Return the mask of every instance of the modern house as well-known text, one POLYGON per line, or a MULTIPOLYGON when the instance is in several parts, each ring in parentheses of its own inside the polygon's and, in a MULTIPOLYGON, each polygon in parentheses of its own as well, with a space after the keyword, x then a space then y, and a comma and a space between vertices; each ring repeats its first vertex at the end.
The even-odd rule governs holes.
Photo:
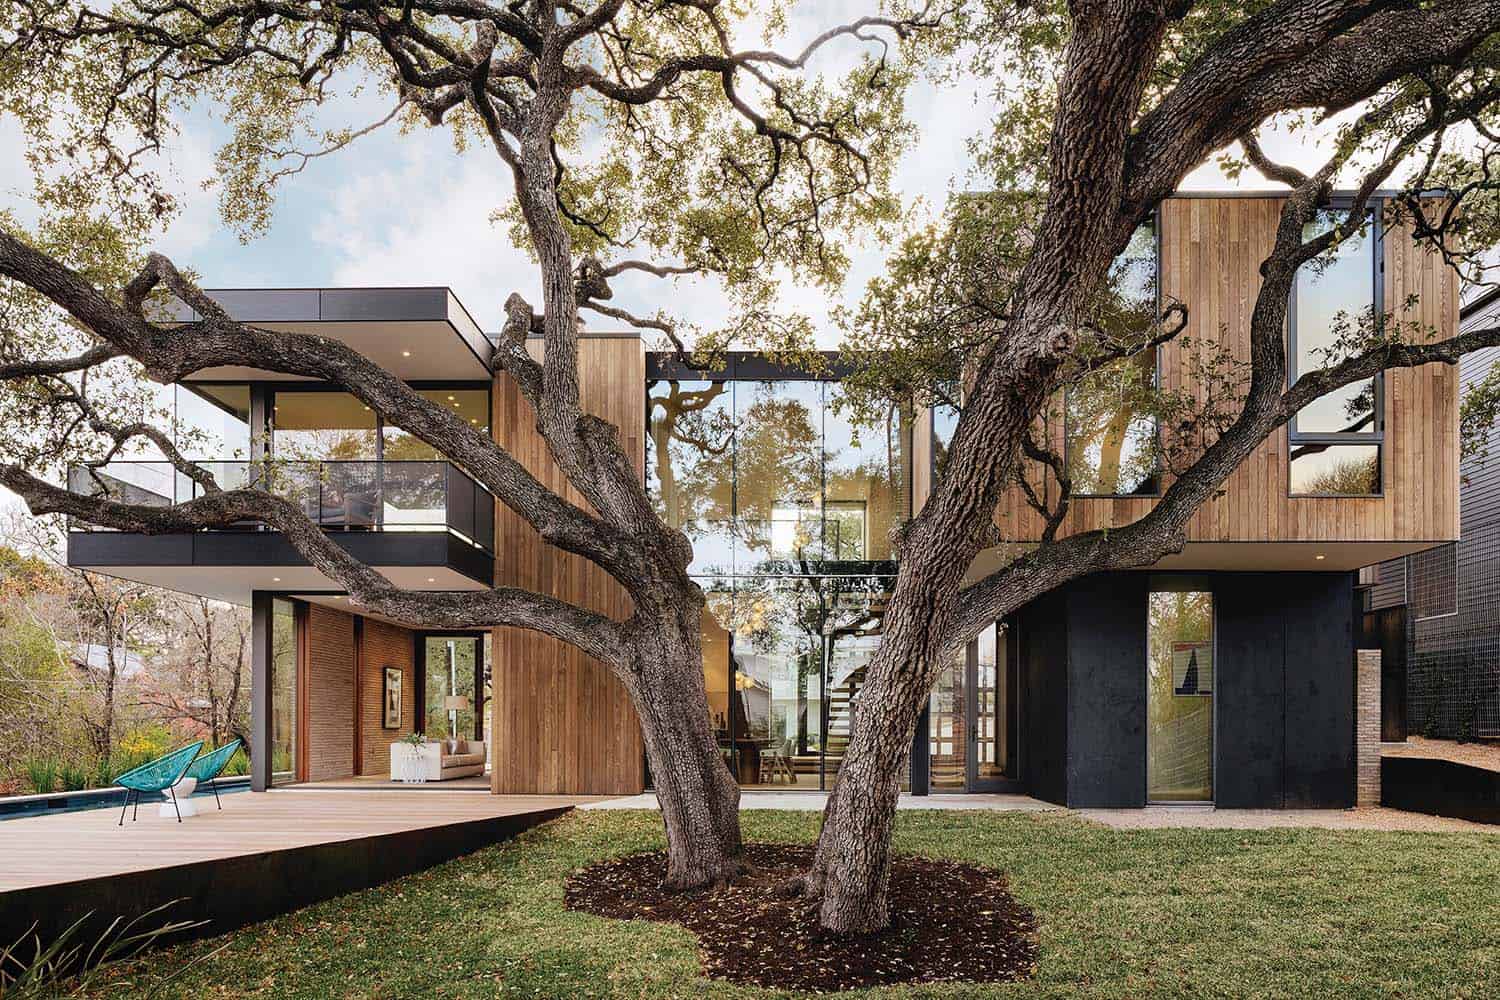
MULTIPOLYGON (((1463 459, 1460 468, 1460 541, 1362 569, 1360 579, 1369 644, 1381 648, 1385 665, 1382 739, 1404 741, 1409 734, 1454 739, 1500 739, 1500 425, 1490 427, 1479 452, 1463 459)), ((1467 302, 1461 310, 1460 331, 1492 327, 1500 320, 1500 289, 1492 289, 1467 302)), ((1500 362, 1500 348, 1486 348, 1463 356, 1458 369, 1461 395, 1485 380, 1500 362)))
MULTIPOLYGON (((1394 372, 1310 407, 1266 442, 1192 522, 1186 549, 1148 570, 1080 580, 982 631, 947 671, 917 729, 909 778, 913 792, 1019 790, 1068 805, 1131 806, 1157 801, 1202 801, 1224 806, 1341 806, 1355 801, 1356 570, 1457 539, 1457 377, 1448 367, 1394 372)), ((953 413, 892 409, 878 426, 854 426, 840 406, 839 359, 817 374, 737 353, 716 371, 686 371, 630 334, 588 334, 579 346, 584 406, 618 426, 665 518, 695 540, 694 570, 709 596, 703 622, 705 683, 727 762, 746 788, 825 789, 837 774, 897 566, 889 532, 924 501, 940 472, 953 413)), ((274 750, 253 760, 255 784, 389 774, 389 745, 414 729, 488 741, 493 792, 632 793, 649 783, 632 707, 608 672, 563 643, 516 629, 461 635, 412 631, 361 612, 275 533, 250 526, 159 538, 77 528, 68 541, 71 565, 250 605, 254 612, 255 737, 274 750)), ((622 616, 626 598, 599 569, 552 548, 461 471, 336 389, 261 371, 224 369, 174 387, 179 409, 210 429, 196 451, 229 481, 263 467, 344 547, 404 587, 450 590, 523 585, 622 616)), ((237 319, 340 338, 475 422, 555 489, 565 489, 510 378, 488 374, 491 343, 445 288, 211 291, 237 319)), ((1180 195, 1166 202, 1116 266, 1117 294, 1150 313, 1170 299, 1190 307, 1188 338, 1123 364, 1120 378, 1193 391, 1207 351, 1244 362, 1259 262, 1270 249, 1281 198, 1180 195)), ((1292 371, 1318 364, 1338 312, 1407 306, 1444 336, 1457 325, 1457 286, 1438 260, 1376 227, 1298 283, 1289 339, 1292 371)), ((1073 391, 1043 429, 1081 485, 1062 532, 1128 523, 1152 507, 1170 473, 1155 457, 1156 422, 1123 393, 1073 391)), ((160 463, 113 463, 94 481, 149 503, 186 498, 193 484, 160 463)), ((1040 536, 1041 521, 1016 492, 995 513, 1006 544, 976 561, 971 577, 1040 536)))

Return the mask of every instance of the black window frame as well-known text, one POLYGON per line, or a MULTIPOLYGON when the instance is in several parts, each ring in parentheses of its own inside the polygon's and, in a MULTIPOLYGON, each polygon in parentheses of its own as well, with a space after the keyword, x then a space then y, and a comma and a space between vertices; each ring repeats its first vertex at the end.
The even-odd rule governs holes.
MULTIPOLYGON (((1384 497, 1386 472, 1385 447, 1386 408, 1384 371, 1373 375, 1373 429, 1369 431, 1341 432, 1303 432, 1297 427, 1300 413, 1294 413, 1287 425, 1288 458, 1286 474, 1287 497, 1301 499, 1367 499, 1384 497), (1298 446, 1335 447, 1342 445, 1372 445, 1376 447, 1377 491, 1372 493, 1301 493, 1293 491, 1292 466, 1298 446)), ((1384 235, 1380 220, 1382 213, 1382 199, 1371 198, 1365 209, 1369 229, 1371 279, 1371 309, 1384 308, 1384 235)), ((1297 306, 1299 282, 1295 276, 1288 300, 1286 324, 1286 387, 1291 388, 1298 378, 1297 306)), ((1319 211, 1346 212, 1353 206, 1352 199, 1335 199, 1319 211)))

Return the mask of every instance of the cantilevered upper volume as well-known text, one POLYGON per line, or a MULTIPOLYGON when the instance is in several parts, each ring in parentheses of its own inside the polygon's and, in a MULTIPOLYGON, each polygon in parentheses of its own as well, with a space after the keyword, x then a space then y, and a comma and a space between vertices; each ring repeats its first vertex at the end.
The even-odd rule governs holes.
MULTIPOLYGON (((236 320, 290 332, 311 333, 340 340, 391 372, 406 380, 487 379, 493 347, 479 326, 448 287, 395 287, 391 288, 307 288, 207 289, 206 293, 236 320)), ((240 367, 223 367, 198 371, 193 380, 293 380, 295 376, 240 367)), ((187 305, 175 301, 168 317, 182 323, 200 318, 187 305)))

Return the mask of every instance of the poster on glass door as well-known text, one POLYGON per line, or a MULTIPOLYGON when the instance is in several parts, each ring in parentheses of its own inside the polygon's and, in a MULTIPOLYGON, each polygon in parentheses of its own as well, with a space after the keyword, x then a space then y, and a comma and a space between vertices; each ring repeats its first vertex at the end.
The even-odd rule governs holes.
POLYGON ((1173 694, 1182 697, 1205 696, 1211 695, 1213 684, 1212 641, 1173 641, 1172 648, 1173 694))

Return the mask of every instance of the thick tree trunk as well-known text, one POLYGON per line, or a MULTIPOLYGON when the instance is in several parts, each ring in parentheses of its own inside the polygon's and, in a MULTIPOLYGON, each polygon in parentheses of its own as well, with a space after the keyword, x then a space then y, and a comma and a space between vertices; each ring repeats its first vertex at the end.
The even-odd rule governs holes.
POLYGON ((653 784, 660 803, 668 846, 667 888, 683 890, 730 883, 741 871, 742 846, 739 822, 739 787, 724 761, 710 722, 703 676, 698 609, 695 605, 664 626, 640 655, 632 698, 639 717, 653 784))

